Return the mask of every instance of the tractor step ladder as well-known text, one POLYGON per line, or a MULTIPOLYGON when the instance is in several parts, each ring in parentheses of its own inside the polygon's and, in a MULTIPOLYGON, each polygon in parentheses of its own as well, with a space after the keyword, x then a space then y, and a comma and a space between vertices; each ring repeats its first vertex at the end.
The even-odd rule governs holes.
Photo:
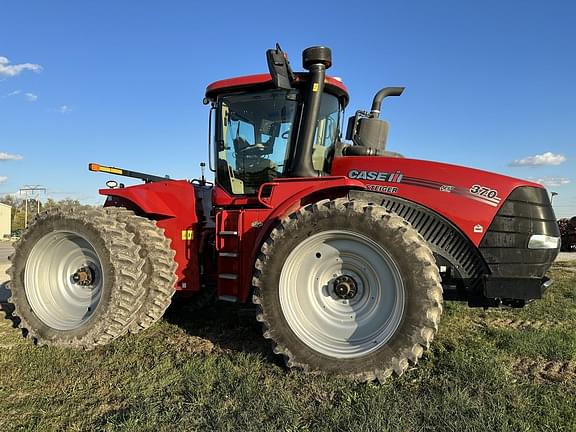
POLYGON ((240 249, 241 241, 241 231, 243 210, 227 210, 219 212, 216 216, 216 226, 217 230, 216 243, 217 256, 218 288, 218 292, 220 300, 237 301, 238 292, 241 281, 240 271, 241 263, 241 253, 240 249))

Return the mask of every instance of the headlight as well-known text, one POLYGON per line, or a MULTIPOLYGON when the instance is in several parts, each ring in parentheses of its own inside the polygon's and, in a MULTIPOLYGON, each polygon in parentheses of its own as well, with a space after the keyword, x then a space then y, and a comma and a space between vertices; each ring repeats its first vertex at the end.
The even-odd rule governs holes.
POLYGON ((528 249, 558 249, 560 246, 560 238, 556 237, 538 234, 535 234, 530 237, 528 244, 528 249))

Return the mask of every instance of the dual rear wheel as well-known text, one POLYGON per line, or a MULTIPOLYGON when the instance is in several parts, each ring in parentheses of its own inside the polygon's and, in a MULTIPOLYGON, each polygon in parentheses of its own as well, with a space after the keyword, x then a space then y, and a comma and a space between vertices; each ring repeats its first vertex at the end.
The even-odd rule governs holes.
POLYGON ((9 270, 11 297, 9 301, 13 307, 12 318, 23 331, 41 344, 71 346, 88 349, 105 344, 129 331, 134 333, 149 326, 162 316, 174 292, 175 272, 174 254, 163 232, 153 221, 137 216, 129 210, 114 208, 98 209, 90 208, 54 209, 41 213, 25 232, 15 247, 15 252, 11 258, 12 266, 9 270))

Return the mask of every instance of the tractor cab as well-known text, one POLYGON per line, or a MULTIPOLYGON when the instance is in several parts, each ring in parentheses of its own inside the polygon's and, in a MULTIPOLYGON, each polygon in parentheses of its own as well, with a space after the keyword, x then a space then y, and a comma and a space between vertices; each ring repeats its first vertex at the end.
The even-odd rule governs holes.
MULTIPOLYGON (((340 136, 342 114, 349 99, 347 89, 340 80, 322 75, 321 84, 313 73, 292 73, 283 52, 279 61, 284 61, 285 83, 278 82, 279 75, 273 66, 270 74, 255 75, 213 82, 207 89, 205 103, 211 103, 215 114, 213 123, 214 131, 214 153, 211 159, 216 175, 216 182, 231 197, 248 197, 256 195, 261 185, 279 178, 320 176, 329 173, 335 145, 340 136)), ((315 59, 324 62, 330 61, 325 59, 315 59)), ((320 63, 323 70, 327 64, 320 63)))

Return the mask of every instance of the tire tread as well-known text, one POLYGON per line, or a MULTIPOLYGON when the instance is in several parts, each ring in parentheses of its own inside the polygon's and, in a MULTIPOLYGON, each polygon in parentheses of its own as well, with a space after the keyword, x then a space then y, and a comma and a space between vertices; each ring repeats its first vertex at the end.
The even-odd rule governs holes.
POLYGON ((426 242, 420 234, 411 227, 409 223, 399 216, 392 213, 380 206, 361 200, 351 200, 347 198, 338 198, 333 200, 324 200, 304 207, 285 218, 281 219, 277 227, 272 230, 268 238, 264 243, 256 260, 252 283, 254 292, 252 301, 257 307, 256 320, 262 323, 264 337, 272 342, 274 353, 284 356, 287 367, 300 369, 306 372, 310 370, 310 365, 299 358, 279 341, 273 325, 268 318, 263 305, 263 297, 264 284, 262 279, 265 263, 269 260, 276 241, 282 238, 283 232, 291 228, 314 213, 323 214, 335 209, 350 212, 361 213, 377 223, 383 223, 403 234, 399 237, 402 243, 397 247, 413 250, 418 260, 424 265, 425 270, 421 277, 429 283, 426 295, 429 301, 429 306, 426 311, 426 325, 414 332, 411 337, 412 348, 405 350, 391 360, 392 366, 384 369, 374 369, 348 375, 352 380, 365 382, 376 380, 383 382, 395 373, 398 377, 407 370, 410 364, 416 364, 432 341, 438 329, 439 320, 442 313, 442 287, 438 270, 434 257, 426 242))

